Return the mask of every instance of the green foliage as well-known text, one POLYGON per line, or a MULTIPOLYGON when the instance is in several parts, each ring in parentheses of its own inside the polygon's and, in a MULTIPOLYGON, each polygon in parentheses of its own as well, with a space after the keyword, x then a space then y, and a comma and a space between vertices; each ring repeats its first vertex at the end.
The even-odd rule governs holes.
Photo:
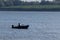
POLYGON ((51 9, 56 8, 60 8, 60 5, 23 5, 19 6, 14 6, 2 7, 0 8, 24 8, 28 9, 32 8, 41 9, 51 9))

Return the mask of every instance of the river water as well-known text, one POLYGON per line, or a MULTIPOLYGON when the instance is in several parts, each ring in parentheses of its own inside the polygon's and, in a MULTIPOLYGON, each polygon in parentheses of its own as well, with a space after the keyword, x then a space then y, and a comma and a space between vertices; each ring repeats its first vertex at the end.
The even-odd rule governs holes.
POLYGON ((22 11, 18 12, 20 11, 0 11, 0 40, 60 40, 60 12, 32 12, 30 11, 31 12, 24 11, 26 12, 22 11), (24 24, 27 25, 28 23, 29 27, 28 29, 12 29, 11 27, 12 23, 14 25, 18 25, 18 23, 24 24))

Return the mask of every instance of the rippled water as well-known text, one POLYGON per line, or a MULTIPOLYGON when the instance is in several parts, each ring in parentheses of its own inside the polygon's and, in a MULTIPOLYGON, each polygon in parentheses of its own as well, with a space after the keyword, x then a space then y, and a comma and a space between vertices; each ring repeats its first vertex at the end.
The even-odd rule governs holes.
POLYGON ((0 40, 60 40, 60 12, 27 12, 19 11, 21 12, 17 11, 16 12, 12 11, 0 11, 0 40), (11 26, 12 24, 16 25, 20 22, 22 24, 28 24, 29 26, 29 28, 27 29, 12 29, 11 26))

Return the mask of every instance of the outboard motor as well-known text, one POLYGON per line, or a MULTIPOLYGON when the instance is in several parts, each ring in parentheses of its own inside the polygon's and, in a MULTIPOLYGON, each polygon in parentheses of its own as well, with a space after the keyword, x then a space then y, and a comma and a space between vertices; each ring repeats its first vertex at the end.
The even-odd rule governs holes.
POLYGON ((12 28, 14 28, 14 25, 12 25, 12 28))

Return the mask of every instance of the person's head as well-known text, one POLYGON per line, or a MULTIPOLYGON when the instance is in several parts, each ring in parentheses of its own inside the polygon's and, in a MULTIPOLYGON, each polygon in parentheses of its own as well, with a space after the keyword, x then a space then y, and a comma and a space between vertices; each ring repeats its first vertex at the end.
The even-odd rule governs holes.
POLYGON ((20 24, 19 22, 18 24, 20 24))

